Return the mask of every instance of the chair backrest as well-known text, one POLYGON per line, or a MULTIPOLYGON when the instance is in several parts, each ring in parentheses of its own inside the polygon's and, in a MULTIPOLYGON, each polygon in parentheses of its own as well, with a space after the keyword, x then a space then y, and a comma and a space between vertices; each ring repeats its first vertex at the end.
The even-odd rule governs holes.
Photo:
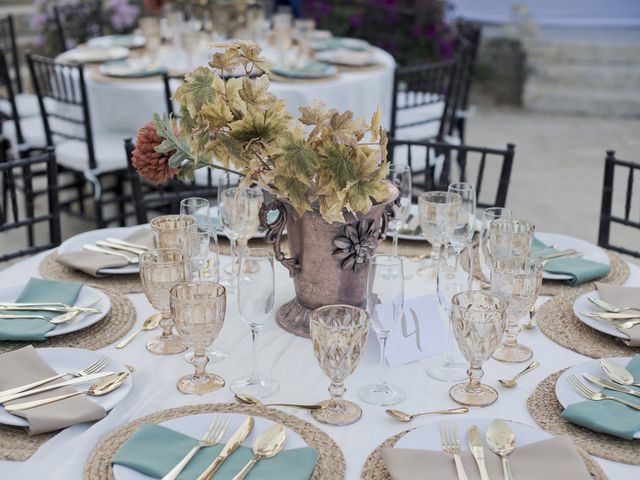
POLYGON ((0 234, 4 235, 13 231, 26 232, 28 246, 14 251, 7 251, 5 241, 0 250, 0 262, 39 252, 59 245, 61 240, 57 176, 57 167, 54 154, 51 149, 41 154, 29 156, 25 158, 13 159, 8 155, 8 146, 5 141, 0 152, 0 180, 2 184, 3 194, 0 200, 0 234), (36 213, 34 201, 34 167, 46 166, 47 196, 48 209, 46 213, 36 213), (48 224, 49 237, 44 243, 36 242, 36 238, 40 240, 45 240, 41 234, 36 237, 34 233, 34 227, 44 223, 48 224))
POLYGON ((167 114, 172 116, 177 119, 179 118, 179 114, 175 112, 172 96, 175 90, 172 85, 176 82, 184 82, 184 75, 172 75, 166 72, 163 72, 163 81, 165 94, 166 108, 167 114))
POLYGON ((132 154, 135 147, 129 138, 125 142, 125 149, 128 161, 127 162, 129 172, 136 219, 139 224, 147 223, 149 219, 148 212, 153 211, 163 214, 179 214, 181 200, 190 197, 201 197, 210 199, 214 205, 217 200, 218 175, 210 169, 202 169, 196 172, 196 181, 184 181, 175 177, 162 184, 154 184, 143 179, 134 168, 132 161, 132 154))
POLYGON ((10 14, 5 17, 0 18, 0 50, 6 54, 5 58, 10 80, 15 94, 23 92, 23 86, 21 76, 19 59, 15 31, 14 17, 10 14))
MULTIPOLYGON (((466 145, 454 145, 442 142, 428 142, 399 140, 391 139, 388 146, 390 151, 404 149, 403 158, 414 172, 413 183, 414 198, 424 191, 435 190, 446 190, 449 184, 455 182, 472 182, 476 188, 478 208, 505 207, 515 152, 514 144, 507 144, 506 149, 499 149, 466 145), (415 164, 425 165, 416 172, 415 164)), ((395 158, 397 163, 401 163, 400 152, 396 151, 395 158)))
POLYGON ((101 0, 94 0, 91 2, 84 2, 76 4, 55 5, 53 9, 56 34, 61 51, 67 50, 73 47, 72 41, 68 36, 67 32, 71 31, 75 32, 77 37, 72 40, 78 42, 83 42, 90 38, 103 35, 104 31, 104 19, 101 0))
POLYGON ((56 62, 54 60, 29 53, 27 57, 35 92, 38 98, 48 146, 54 146, 57 141, 65 139, 73 139, 87 143, 89 165, 92 170, 97 167, 95 155, 87 92, 84 76, 84 67, 80 64, 67 64, 56 62))
POLYGON ((469 97, 473 74, 481 39, 481 25, 476 23, 461 20, 457 23, 458 43, 458 49, 461 55, 461 63, 459 83, 459 96, 458 109, 463 110, 467 110, 469 103, 469 97))
POLYGON ((640 243, 640 229, 640 202, 633 203, 634 183, 634 177, 636 173, 640 173, 640 163, 622 160, 615 157, 615 151, 610 150, 606 152, 598 240, 598 245, 605 248, 636 257, 640 257, 640 251, 637 247, 640 243), (616 228, 619 238, 625 238, 627 246, 617 245, 612 244, 610 239, 612 232, 612 223, 616 228), (616 181, 616 171, 620 174, 627 173, 626 177, 620 178, 616 181), (617 191, 625 193, 622 195, 616 195, 616 187, 618 187, 617 191), (632 220, 635 215, 638 220, 632 220), (633 244, 636 248, 630 248, 633 244))
MULTIPOLYGON (((3 111, 1 120, 3 125, 6 120, 14 123, 15 137, 19 147, 24 144, 24 138, 20 121, 19 112, 17 108, 14 86, 11 77, 11 73, 6 58, 7 51, 0 48, 0 87, 3 87, 4 92, 0 96, 1 99, 9 103, 11 113, 8 117, 3 111)), ((1 125, 0 127, 0 131, 2 131, 1 125)))
POLYGON ((406 67, 396 68, 393 88, 390 137, 417 140, 423 140, 434 139, 441 140, 452 133, 454 119, 456 108, 456 100, 455 95, 457 91, 456 83, 460 57, 457 55, 449 59, 406 67))

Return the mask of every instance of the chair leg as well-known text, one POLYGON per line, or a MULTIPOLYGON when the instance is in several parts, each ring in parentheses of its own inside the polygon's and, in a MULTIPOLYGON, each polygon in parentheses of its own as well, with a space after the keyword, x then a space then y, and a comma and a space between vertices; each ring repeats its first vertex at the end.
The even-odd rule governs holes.
POLYGON ((85 181, 82 174, 74 174, 75 178, 76 186, 76 190, 78 201, 79 213, 83 216, 85 215, 84 194, 84 185, 85 181))
POLYGON ((117 178, 117 182, 116 194, 120 199, 118 202, 119 219, 119 223, 121 227, 126 227, 126 205, 124 197, 125 187, 125 178, 119 174, 117 178))
POLYGON ((98 229, 105 228, 106 226, 104 219, 103 204, 103 197, 102 199, 103 192, 101 183, 100 178, 88 170, 85 174, 85 178, 91 183, 93 189, 94 213, 96 221, 96 225, 98 229))

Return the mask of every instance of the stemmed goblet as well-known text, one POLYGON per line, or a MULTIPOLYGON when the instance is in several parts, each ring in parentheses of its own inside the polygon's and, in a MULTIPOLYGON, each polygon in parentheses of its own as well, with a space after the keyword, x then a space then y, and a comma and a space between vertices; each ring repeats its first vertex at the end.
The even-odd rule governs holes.
POLYGON ((219 179, 218 196, 218 211, 220 223, 224 231, 225 235, 229 238, 231 246, 231 278, 227 289, 229 293, 235 292, 237 285, 238 260, 237 241, 244 229, 248 218, 249 208, 247 189, 240 186, 242 178, 238 174, 226 173, 219 179))
POLYGON ((409 166, 396 164, 390 166, 389 180, 398 188, 399 193, 398 204, 394 204, 394 217, 389 223, 389 229, 393 231, 392 246, 392 250, 391 255, 398 256, 398 236, 401 226, 406 222, 411 210, 412 196, 412 173, 409 166))
POLYGON ((370 261, 367 284, 367 309, 369 313, 371 325, 377 336, 381 347, 380 358, 380 374, 378 383, 362 387, 358 392, 359 398, 368 403, 376 405, 391 405, 399 403, 407 396, 400 387, 388 384, 385 377, 386 363, 386 349, 387 339, 396 328, 403 314, 404 298, 404 287, 403 264, 401 257, 386 255, 375 255, 370 261))
POLYGON ((273 251, 261 248, 247 248, 241 257, 240 266, 241 273, 238 283, 238 307, 242 319, 251 329, 253 349, 252 354, 252 367, 250 376, 233 382, 231 388, 234 393, 245 394, 260 398, 264 398, 274 394, 279 390, 279 384, 271 378, 260 376, 258 369, 258 337, 262 327, 271 317, 274 307, 275 284, 273 251), (250 264, 258 268, 245 269, 246 264, 250 264))
POLYGON ((456 194, 460 196, 461 202, 457 212, 455 222, 448 224, 447 236, 452 237, 460 237, 465 240, 464 245, 453 245, 460 250, 471 243, 475 231, 476 213, 476 190, 473 184, 466 182, 451 183, 448 187, 448 192, 456 194))
POLYGON ((495 402, 499 396, 496 390, 489 386, 480 383, 483 376, 482 363, 488 359, 497 347, 505 331, 507 301, 503 298, 490 292, 480 291, 469 291, 459 293, 452 298, 452 309, 453 329, 458 346, 470 365, 468 372, 469 382, 454 385, 449 392, 450 397, 457 403, 468 406, 486 406, 495 402))
POLYGON ((535 230, 534 224, 528 221, 521 219, 512 219, 512 250, 511 254, 515 256, 529 256, 532 248, 535 230))
MULTIPOLYGON (((501 256, 499 251, 494 251, 490 236, 491 230, 491 225, 493 221, 501 219, 511 222, 511 210, 500 207, 493 207, 482 210, 482 221, 479 242, 479 261, 480 267, 485 278, 490 281, 492 268, 494 259, 501 256)), ((508 255, 510 255, 510 250, 508 255)))
POLYGON ((196 218, 190 215, 164 215, 153 218, 150 223, 154 241, 155 248, 172 248, 183 249, 185 246, 185 235, 188 227, 197 224, 196 218))
POLYGON ((210 203, 207 199, 199 197, 189 197, 181 200, 180 205, 180 215, 190 215, 194 217, 198 225, 211 225, 210 207, 210 203))
POLYGON ((313 350, 322 371, 331 381, 329 389, 332 398, 319 403, 323 408, 311 411, 312 416, 320 422, 335 425, 345 425, 353 423, 361 417, 363 411, 357 404, 343 399, 345 391, 344 380, 354 371, 358 364, 365 345, 369 327, 369 314, 364 310, 356 307, 345 305, 329 305, 317 309, 311 312, 310 319, 310 334, 313 350))
POLYGON ((206 372, 206 367, 209 360, 205 352, 217 337, 223 325, 226 309, 226 292, 225 287, 217 283, 203 282, 195 282, 175 285, 170 291, 170 306, 176 327, 183 341, 195 350, 192 362, 195 368, 195 373, 181 378, 177 383, 178 390, 185 394, 202 394, 222 388, 225 384, 224 380, 219 376, 206 372))
POLYGON ((512 256, 495 259, 491 279, 491 291, 507 300, 508 319, 505 337, 503 341, 493 354, 493 358, 506 362, 522 362, 531 358, 533 354, 532 349, 517 342, 517 336, 520 330, 518 322, 533 306, 539 294, 541 286, 543 266, 539 259, 519 256, 512 256))
POLYGON ((174 334, 172 329, 174 322, 171 316, 170 303, 170 291, 175 285, 187 281, 189 277, 188 257, 180 249, 153 249, 142 253, 139 258, 140 272, 144 293, 150 303, 163 316, 160 325, 163 330, 161 336, 148 341, 146 345, 147 350, 155 354, 164 355, 184 352, 187 348, 178 336, 174 334))

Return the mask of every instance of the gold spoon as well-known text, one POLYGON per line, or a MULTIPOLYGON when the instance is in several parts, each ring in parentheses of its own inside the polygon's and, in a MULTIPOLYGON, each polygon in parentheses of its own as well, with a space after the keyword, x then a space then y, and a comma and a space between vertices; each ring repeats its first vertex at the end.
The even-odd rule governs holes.
POLYGON ((283 426, 279 424, 274 424, 258 436, 254 442, 252 449, 255 456, 241 469, 239 473, 234 476, 232 480, 243 480, 255 464, 262 460, 276 456, 284 448, 286 437, 285 431, 283 426))
POLYGON ((529 312, 529 322, 525 324, 524 323, 524 328, 527 329, 534 329, 537 325, 533 324, 533 320, 536 314, 537 310, 536 305, 532 306, 529 312))
POLYGON ((322 408, 322 406, 317 404, 296 404, 278 403, 264 404, 258 399, 249 395, 243 394, 234 394, 235 399, 240 403, 250 405, 257 405, 270 407, 275 406, 287 407, 298 408, 308 410, 317 410, 322 408))
POLYGON ((466 407, 460 407, 451 409, 417 413, 415 414, 410 414, 399 410, 393 409, 388 409, 384 411, 393 418, 400 421, 405 422, 409 422, 416 417, 424 415, 439 414, 463 414, 469 412, 469 409, 466 407))
POLYGON ((152 330, 158 327, 159 323, 162 318, 162 314, 157 313, 150 316, 145 320, 141 329, 135 332, 131 335, 116 345, 116 349, 121 349, 127 346, 136 336, 144 331, 152 330))
POLYGON ((496 419, 491 422, 486 431, 486 441, 491 451, 501 457, 504 477, 505 480, 512 480, 513 476, 511 470, 508 459, 508 455, 512 453, 515 448, 516 439, 514 434, 504 420, 496 419))
POLYGON ((521 376, 530 371, 535 369, 540 366, 540 363, 536 361, 532 362, 520 372, 515 375, 512 379, 499 379, 499 381, 503 386, 508 387, 515 387, 517 384, 517 379, 521 376))
POLYGON ((6 411, 25 410, 52 403, 79 395, 85 394, 91 396, 101 396, 111 392, 123 384, 129 375, 129 372, 119 372, 119 373, 107 376, 101 379, 97 382, 91 385, 87 390, 74 392, 58 396, 34 401, 18 403, 5 406, 6 411))

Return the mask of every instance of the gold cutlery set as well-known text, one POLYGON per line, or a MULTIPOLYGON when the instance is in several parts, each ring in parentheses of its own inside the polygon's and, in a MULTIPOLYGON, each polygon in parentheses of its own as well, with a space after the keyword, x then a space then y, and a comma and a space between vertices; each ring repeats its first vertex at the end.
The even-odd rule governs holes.
POLYGON ((597 311, 581 312, 581 315, 601 321, 617 329, 622 331, 630 329, 640 324, 640 308, 628 306, 619 307, 594 297, 588 297, 589 301, 600 308, 602 311, 597 311))
POLYGON ((150 249, 143 245, 132 243, 115 238, 110 237, 104 240, 100 240, 96 241, 95 245, 89 244, 83 245, 83 249, 96 252, 119 257, 126 259, 130 265, 139 263, 139 255, 150 249))
MULTIPOLYGON (((256 436, 252 446, 253 456, 232 479, 235 480, 242 480, 259 461, 276 456, 284 449, 286 434, 283 426, 279 424, 274 424, 256 436)), ((164 476, 161 480, 175 480, 201 448, 215 445, 221 440, 230 424, 230 417, 221 416, 215 416, 205 433, 194 447, 164 476)), ((219 454, 203 472, 198 476, 197 480, 210 480, 227 458, 237 450, 253 430, 254 426, 254 419, 250 415, 241 424, 225 444, 219 454)))
POLYGON ((60 324, 69 322, 77 318, 80 314, 95 313, 100 313, 100 310, 92 307, 101 300, 98 299, 90 304, 83 306, 72 306, 60 303, 45 303, 41 302, 35 303, 22 303, 0 302, 0 319, 37 319, 46 320, 54 324, 60 324), (4 312, 21 312, 19 311, 32 312, 59 312, 59 314, 50 318, 44 315, 11 313, 1 313, 4 312))

